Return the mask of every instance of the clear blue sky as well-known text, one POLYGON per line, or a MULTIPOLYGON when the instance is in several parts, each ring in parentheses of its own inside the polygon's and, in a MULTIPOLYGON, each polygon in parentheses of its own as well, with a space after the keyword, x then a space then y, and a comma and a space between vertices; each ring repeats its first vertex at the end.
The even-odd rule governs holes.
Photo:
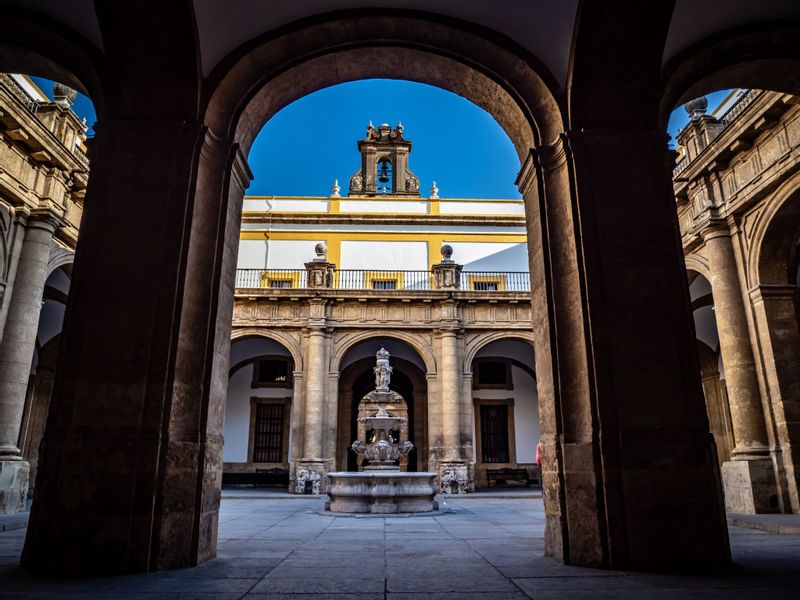
MULTIPOLYGON (((350 176, 361 166, 356 141, 364 137, 366 126, 371 119, 377 127, 383 121, 395 126, 398 120, 405 125, 405 137, 414 143, 408 164, 420 179, 422 196, 428 195, 432 181, 437 181, 441 197, 520 198, 513 182, 519 167, 518 157, 508 136, 487 112, 459 96, 432 86, 407 81, 385 80, 366 80, 334 86, 309 95, 284 108, 267 123, 254 142, 248 160, 255 177, 247 193, 253 195, 329 195, 333 179, 338 179, 345 196, 350 176)), ((78 115, 86 118, 91 131, 95 116, 91 101, 79 93, 73 108, 78 115)), ((668 131, 674 140, 678 132, 688 121, 688 115, 681 106, 671 114, 668 131)), ((710 114, 728 94, 726 90, 708 94, 710 114)), ((53 82, 39 78, 33 79, 52 99, 53 82)))
POLYGON ((408 167, 420 178, 422 196, 427 196, 433 180, 437 183, 442 197, 520 198, 514 182, 519 166, 519 161, 510 139, 489 114, 463 98, 435 87, 406 81, 368 80, 334 86, 309 95, 284 108, 267 123, 257 138, 248 159, 256 178, 247 193, 255 195, 329 195, 333 179, 338 179, 345 195, 350 176, 361 167, 356 140, 363 139, 368 122, 372 120, 376 127, 385 121, 394 126, 401 120, 405 128, 404 136, 413 143, 408 167))

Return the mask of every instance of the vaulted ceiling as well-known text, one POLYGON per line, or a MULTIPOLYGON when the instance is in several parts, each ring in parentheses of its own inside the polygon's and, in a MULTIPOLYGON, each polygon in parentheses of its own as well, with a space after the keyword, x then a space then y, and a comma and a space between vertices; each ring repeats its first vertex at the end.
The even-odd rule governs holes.
MULTIPOLYGON (((207 75, 226 55, 254 38, 296 21, 335 11, 374 8, 417 10, 459 20, 491 29, 513 40, 536 56, 549 70, 556 81, 563 85, 566 81, 575 25, 580 3, 576 0, 474 0, 467 2, 459 0, 277 0, 193 0, 203 74, 207 75)), ((663 57, 664 63, 691 45, 717 33, 751 23, 800 18, 800 3, 795 0, 677 0, 669 28, 663 57)), ((20 6, 41 13, 77 32, 101 51, 104 47, 104 36, 92 0, 9 0, 7 4, 20 6)))

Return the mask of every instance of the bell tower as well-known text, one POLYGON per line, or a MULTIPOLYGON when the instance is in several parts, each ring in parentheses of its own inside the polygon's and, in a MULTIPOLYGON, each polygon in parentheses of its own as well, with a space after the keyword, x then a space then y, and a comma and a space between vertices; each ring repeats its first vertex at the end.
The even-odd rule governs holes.
POLYGON ((358 148, 361 155, 361 168, 350 178, 349 195, 365 197, 420 197, 419 180, 408 168, 408 156, 411 151, 411 142, 403 138, 403 124, 399 122, 394 129, 385 122, 376 129, 370 120, 365 138, 358 141, 358 148))

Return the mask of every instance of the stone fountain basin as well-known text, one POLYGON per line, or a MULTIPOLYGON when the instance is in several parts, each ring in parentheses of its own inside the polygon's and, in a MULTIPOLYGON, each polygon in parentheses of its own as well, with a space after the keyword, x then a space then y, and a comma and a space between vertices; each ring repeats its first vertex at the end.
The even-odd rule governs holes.
POLYGON ((392 416, 382 417, 377 416, 373 417, 363 417, 358 420, 363 422, 367 428, 371 428, 375 430, 389 430, 401 427, 407 420, 405 417, 390 417, 392 416))
POLYGON ((434 499, 437 492, 435 482, 436 474, 431 472, 398 472, 367 471, 363 472, 332 472, 327 474, 329 483, 328 492, 330 498, 329 511, 339 513, 362 513, 385 514, 431 512, 437 509, 434 499))

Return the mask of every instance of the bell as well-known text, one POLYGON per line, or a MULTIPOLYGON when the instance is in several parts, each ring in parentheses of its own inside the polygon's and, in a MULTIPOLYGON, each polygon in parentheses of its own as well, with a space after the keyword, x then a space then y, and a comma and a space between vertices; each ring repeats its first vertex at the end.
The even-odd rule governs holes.
POLYGON ((380 164, 378 182, 385 184, 390 181, 388 174, 388 167, 386 161, 382 161, 380 164))

